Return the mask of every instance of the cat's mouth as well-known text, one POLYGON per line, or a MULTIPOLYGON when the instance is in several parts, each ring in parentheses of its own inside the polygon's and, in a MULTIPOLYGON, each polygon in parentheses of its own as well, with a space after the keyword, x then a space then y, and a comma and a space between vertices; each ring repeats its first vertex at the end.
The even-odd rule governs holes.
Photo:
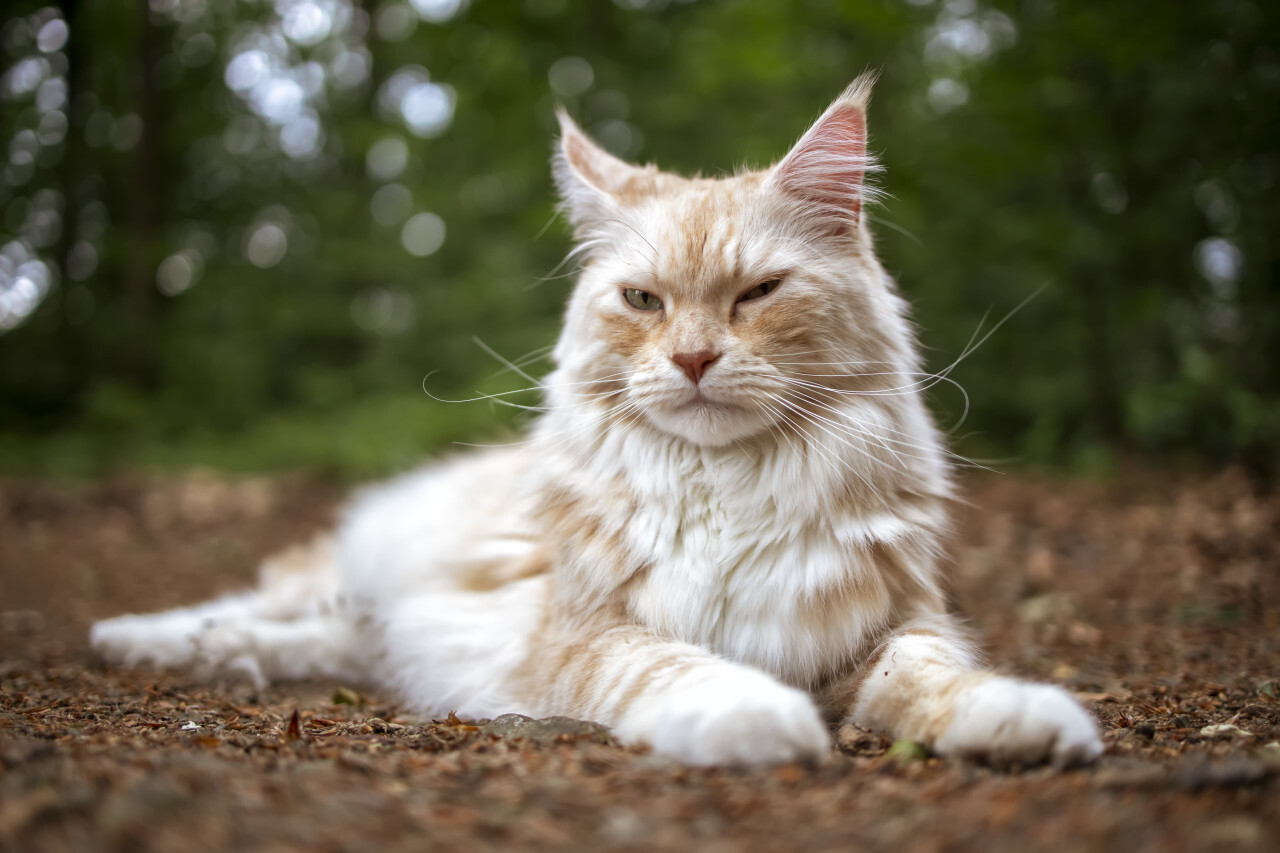
POLYGON ((720 446, 751 435, 766 425, 767 418, 747 400, 732 394, 726 394, 724 388, 718 393, 711 389, 691 388, 681 396, 663 401, 654 400, 646 409, 650 421, 662 431, 702 445, 720 446))
POLYGON ((675 407, 678 412, 702 411, 711 410, 727 412, 741 411, 743 407, 734 403, 711 397, 700 389, 695 388, 688 399, 675 407))

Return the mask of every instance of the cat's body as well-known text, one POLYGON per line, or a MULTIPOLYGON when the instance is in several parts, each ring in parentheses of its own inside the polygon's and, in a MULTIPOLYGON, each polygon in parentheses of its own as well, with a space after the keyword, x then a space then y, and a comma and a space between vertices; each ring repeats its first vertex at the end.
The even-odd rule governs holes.
POLYGON ((921 741, 941 752, 1023 761, 1092 759, 1102 749, 1090 718, 1061 689, 1018 682, 979 670, 942 597, 937 561, 950 491, 947 462, 919 392, 924 384, 903 304, 877 260, 863 219, 866 82, 848 89, 778 166, 721 180, 687 179, 624 164, 598 149, 566 119, 556 176, 588 261, 572 297, 545 391, 546 407, 527 443, 458 458, 367 491, 355 501, 334 536, 268 564, 259 590, 167 614, 119 617, 94 626, 93 645, 109 659, 247 672, 259 680, 321 674, 388 685, 423 713, 569 715, 607 722, 623 738, 696 763, 759 762, 818 756, 828 748, 827 721, 847 719, 921 741))

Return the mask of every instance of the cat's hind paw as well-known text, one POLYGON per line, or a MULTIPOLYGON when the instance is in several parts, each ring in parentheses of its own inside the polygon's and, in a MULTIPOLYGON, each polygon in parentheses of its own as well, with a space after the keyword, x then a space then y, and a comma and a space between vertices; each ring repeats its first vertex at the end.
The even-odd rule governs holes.
POLYGON ((1068 766, 1093 762, 1104 750, 1094 719, 1063 689, 1050 685, 1028 683, 1006 678, 993 678, 965 690, 957 697, 953 719, 934 746, 940 754, 986 760, 994 764, 1007 765, 1011 764, 1030 765, 1048 761, 1057 766, 1068 766))
POLYGON ((180 619, 164 615, 125 615, 96 622, 91 628, 90 643, 93 651, 109 663, 131 666, 142 664, 151 664, 162 667, 179 667, 189 665, 195 652, 191 637, 200 629, 200 621, 193 619, 180 619))
POLYGON ((109 663, 131 666, 146 664, 164 668, 193 670, 199 678, 206 679, 217 672, 239 673, 248 677, 260 688, 267 683, 253 652, 251 634, 230 622, 185 611, 173 611, 157 614, 120 616, 94 623, 90 632, 90 643, 95 653, 109 663))

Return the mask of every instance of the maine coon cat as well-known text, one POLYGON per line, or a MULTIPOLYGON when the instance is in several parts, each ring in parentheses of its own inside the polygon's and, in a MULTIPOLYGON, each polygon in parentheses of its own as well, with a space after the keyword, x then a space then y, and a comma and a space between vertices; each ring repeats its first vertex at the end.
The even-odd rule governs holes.
POLYGON ((903 301, 877 260, 865 218, 869 79, 861 78, 842 94, 776 166, 720 179, 686 178, 620 161, 595 145, 563 112, 554 174, 585 262, 545 382, 545 407, 525 443, 452 459, 370 489, 356 498, 334 534, 267 563, 258 589, 172 612, 110 619, 94 625, 91 643, 107 660, 249 673, 256 681, 311 676, 371 680, 425 714, 572 716, 607 723, 620 738, 696 764, 776 762, 820 756, 829 749, 829 723, 844 720, 921 742, 938 753, 1020 762, 1092 760, 1103 750, 1092 718, 1059 687, 1020 682, 979 668, 941 593, 938 560, 952 487, 946 456, 922 400, 923 375, 903 301))

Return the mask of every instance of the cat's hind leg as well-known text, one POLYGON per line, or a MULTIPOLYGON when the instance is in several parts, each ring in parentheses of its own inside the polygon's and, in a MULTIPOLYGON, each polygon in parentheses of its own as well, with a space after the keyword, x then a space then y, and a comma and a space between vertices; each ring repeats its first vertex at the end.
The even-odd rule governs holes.
POLYGON ((221 672, 248 675, 258 686, 276 680, 318 676, 356 678, 369 669, 362 659, 362 637, 357 624, 350 618, 340 593, 330 545, 325 539, 304 547, 293 549, 263 564, 259 588, 191 606, 153 614, 127 615, 101 621, 92 626, 90 638, 93 649, 109 662, 131 665, 146 663, 163 667, 189 669, 202 679, 221 672))

